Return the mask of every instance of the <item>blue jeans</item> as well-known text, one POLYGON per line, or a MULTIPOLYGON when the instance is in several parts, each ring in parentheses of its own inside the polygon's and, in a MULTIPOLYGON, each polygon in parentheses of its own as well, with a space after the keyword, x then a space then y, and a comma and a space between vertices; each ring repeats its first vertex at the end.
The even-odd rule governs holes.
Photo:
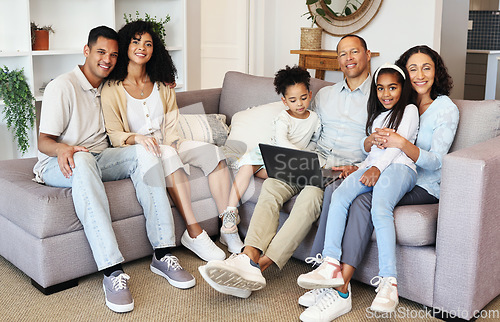
POLYGON ((358 170, 347 177, 337 189, 333 192, 327 220, 323 256, 329 256, 340 261, 342 253, 342 242, 349 208, 354 199, 361 194, 373 190, 371 214, 377 238, 377 243, 379 255, 379 275, 383 277, 397 277, 396 260, 396 239, 393 212, 394 208, 401 198, 416 185, 416 173, 406 165, 400 164, 391 164, 383 171, 374 187, 367 187, 359 181, 361 177, 368 168, 358 170))
POLYGON ((124 259, 119 249, 112 226, 108 201, 105 191, 103 182, 131 178, 135 188, 137 198, 143 209, 146 220, 146 226, 147 234, 153 248, 158 248, 175 246, 174 225, 171 209, 166 193, 165 180, 160 159, 147 152, 140 144, 122 148, 109 148, 98 154, 83 152, 78 152, 73 155, 75 166, 71 178, 65 178, 60 170, 56 157, 51 158, 44 170, 42 176, 46 184, 55 187, 71 187, 74 206, 78 218, 82 224, 96 263, 99 270, 121 263, 124 259))

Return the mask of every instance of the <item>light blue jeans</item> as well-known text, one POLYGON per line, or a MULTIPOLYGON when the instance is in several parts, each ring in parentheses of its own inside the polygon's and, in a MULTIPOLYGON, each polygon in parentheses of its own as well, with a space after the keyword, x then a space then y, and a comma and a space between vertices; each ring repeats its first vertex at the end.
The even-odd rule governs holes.
POLYGON ((327 220, 323 256, 328 256, 340 260, 342 253, 342 241, 345 229, 349 208, 354 199, 361 194, 373 190, 373 195, 371 213, 377 239, 379 262, 379 275, 383 277, 397 277, 396 258, 396 238, 393 212, 394 208, 402 197, 416 185, 416 172, 406 165, 394 163, 390 165, 383 171, 374 187, 367 187, 359 181, 363 174, 368 168, 358 170, 347 177, 337 189, 333 192, 327 220))
POLYGON ((46 184, 55 187, 71 187, 74 206, 77 216, 82 224, 96 263, 99 270, 121 263, 124 259, 119 249, 112 226, 108 201, 105 191, 103 182, 131 178, 135 188, 137 198, 143 209, 146 220, 147 235, 154 249, 175 246, 174 225, 171 209, 166 192, 164 175, 160 159, 149 153, 140 145, 121 148, 109 148, 98 154, 83 152, 78 152, 73 155, 75 166, 71 178, 65 178, 60 170, 56 157, 51 158, 43 172, 42 177, 46 184))

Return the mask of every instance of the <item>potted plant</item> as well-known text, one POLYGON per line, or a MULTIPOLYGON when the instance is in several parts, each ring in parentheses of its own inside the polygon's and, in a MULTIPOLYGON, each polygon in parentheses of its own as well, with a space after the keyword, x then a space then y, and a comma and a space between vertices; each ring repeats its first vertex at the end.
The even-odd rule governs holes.
POLYGON ((31 28, 31 32, 32 50, 48 50, 49 48, 49 34, 50 32, 54 33, 55 32, 51 25, 39 27, 36 23, 32 22, 30 24, 31 28))
POLYGON ((163 19, 157 20, 158 18, 156 16, 152 17, 147 13, 145 13, 145 18, 141 18, 139 12, 140 11, 136 11, 136 15, 134 19, 131 14, 124 14, 124 19, 127 24, 130 22, 137 21, 144 21, 149 22, 153 25, 153 29, 157 34, 160 38, 164 46, 166 46, 165 40, 166 34, 165 28, 165 24, 169 22, 171 18, 167 13, 166 17, 163 19))
POLYGON ((7 128, 11 130, 14 136, 17 140, 18 150, 23 154, 29 149, 29 131, 34 128, 35 120, 35 112, 34 97, 26 80, 23 69, 20 70, 16 69, 11 71, 5 66, 0 69, 0 97, 3 101, 4 106, 3 109, 4 118, 7 124, 7 128))
MULTIPOLYGON (((309 6, 309 11, 303 14, 302 16, 307 16, 307 19, 311 19, 312 23, 310 28, 306 27, 301 27, 301 35, 300 50, 321 50, 322 28, 314 28, 314 24, 315 24, 318 17, 321 17, 326 20, 330 21, 326 14, 325 10, 320 7, 315 7, 314 13, 309 6)), ((315 4, 320 0, 306 0, 306 5, 310 6, 311 5, 315 4)), ((331 4, 331 0, 323 0, 327 4, 331 4)))

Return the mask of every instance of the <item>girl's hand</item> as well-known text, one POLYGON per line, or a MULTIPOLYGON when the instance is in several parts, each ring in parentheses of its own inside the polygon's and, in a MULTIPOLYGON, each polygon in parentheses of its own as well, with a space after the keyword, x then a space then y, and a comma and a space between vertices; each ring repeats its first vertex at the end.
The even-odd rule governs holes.
POLYGON ((137 134, 134 139, 136 143, 143 145, 147 151, 151 153, 157 157, 160 157, 161 155, 160 149, 159 145, 154 137, 151 137, 137 134))
POLYGON ((367 187, 371 187, 375 185, 381 173, 379 169, 376 167, 372 166, 361 176, 360 181, 362 183, 367 187))
POLYGON ((406 139, 397 133, 396 133, 394 129, 384 128, 376 128, 374 133, 376 133, 374 136, 374 144, 381 148, 397 148, 402 149, 406 140, 406 139))
POLYGON ((347 166, 332 167, 332 170, 335 171, 341 171, 341 173, 339 176, 339 178, 345 178, 349 175, 354 172, 358 169, 358 167, 353 165, 345 165, 347 166))

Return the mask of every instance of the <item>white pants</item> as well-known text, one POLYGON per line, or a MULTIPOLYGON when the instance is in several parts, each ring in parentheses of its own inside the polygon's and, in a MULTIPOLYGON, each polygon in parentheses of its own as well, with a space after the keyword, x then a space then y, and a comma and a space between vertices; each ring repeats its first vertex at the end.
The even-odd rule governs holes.
POLYGON ((183 168, 186 174, 190 174, 189 166, 191 165, 202 169, 205 176, 207 176, 216 168, 220 161, 224 160, 225 158, 220 148, 212 144, 199 141, 191 141, 187 140, 180 143, 177 151, 172 146, 160 145, 161 157, 165 176, 168 176, 180 168, 183 168))

